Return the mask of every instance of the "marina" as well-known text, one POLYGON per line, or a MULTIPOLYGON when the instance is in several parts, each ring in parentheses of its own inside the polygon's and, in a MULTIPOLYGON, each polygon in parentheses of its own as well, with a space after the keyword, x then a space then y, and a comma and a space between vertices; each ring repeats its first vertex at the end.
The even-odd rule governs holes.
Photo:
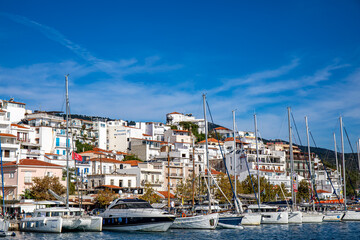
POLYGON ((204 239, 246 239, 250 240, 261 239, 287 239, 290 237, 295 240, 306 239, 355 239, 358 235, 359 222, 343 222, 341 223, 304 224, 294 225, 274 225, 246 226, 243 230, 231 229, 207 230, 192 230, 170 229, 169 231, 160 233, 152 232, 111 232, 105 231, 97 233, 95 232, 75 232, 56 234, 32 233, 16 232, 16 239, 33 240, 38 239, 51 240, 60 238, 64 240, 71 239, 86 239, 90 240, 101 239, 135 239, 133 240, 142 239, 156 240, 163 239, 171 239, 178 240, 187 239, 191 240, 204 239))

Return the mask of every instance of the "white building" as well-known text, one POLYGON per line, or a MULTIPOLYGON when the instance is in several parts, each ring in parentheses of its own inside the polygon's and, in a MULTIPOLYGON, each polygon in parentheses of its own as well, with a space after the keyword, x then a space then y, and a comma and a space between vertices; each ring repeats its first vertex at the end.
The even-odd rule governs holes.
POLYGON ((177 112, 171 112, 173 113, 168 113, 166 116, 166 124, 168 125, 172 125, 179 126, 179 123, 182 122, 190 122, 195 124, 199 126, 198 131, 200 133, 205 133, 205 123, 204 119, 197 119, 191 114, 185 114, 177 112))

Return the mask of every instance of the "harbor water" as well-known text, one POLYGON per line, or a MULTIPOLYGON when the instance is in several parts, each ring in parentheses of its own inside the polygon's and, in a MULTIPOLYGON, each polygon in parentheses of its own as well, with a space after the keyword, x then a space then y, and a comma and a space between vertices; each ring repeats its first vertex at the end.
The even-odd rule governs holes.
POLYGON ((170 229, 169 231, 161 233, 131 232, 82 232, 54 234, 44 233, 32 233, 16 232, 17 236, 12 238, 13 239, 35 240, 62 239, 84 239, 88 240, 97 239, 114 239, 130 239, 134 240, 138 239, 157 240, 162 239, 185 240, 218 239, 216 240, 224 239, 228 240, 233 239, 268 239, 293 239, 291 240, 300 239, 353 239, 351 240, 360 239, 360 222, 341 222, 339 223, 300 224, 298 225, 272 225, 250 226, 245 226, 243 230, 231 229, 205 230, 190 230, 170 229))

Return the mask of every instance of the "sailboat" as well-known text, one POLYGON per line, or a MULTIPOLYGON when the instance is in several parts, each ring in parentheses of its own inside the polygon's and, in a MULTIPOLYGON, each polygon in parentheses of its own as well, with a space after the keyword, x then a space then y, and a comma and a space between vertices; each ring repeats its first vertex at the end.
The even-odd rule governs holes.
MULTIPOLYGON (((210 170, 208 154, 208 124, 206 116, 206 97, 203 93, 203 99, 204 117, 205 125, 206 155, 207 169, 208 169, 207 173, 208 183, 208 212, 209 213, 201 215, 185 216, 187 215, 178 216, 173 223, 170 228, 181 229, 208 229, 212 230, 216 228, 218 224, 219 218, 219 213, 211 213, 212 210, 211 205, 210 181, 210 170)), ((170 176, 168 173, 168 191, 170 191, 170 176)), ((193 163, 194 161, 194 154, 193 156, 193 163)), ((195 171, 193 171, 194 176, 195 171)), ((168 169, 170 169, 169 167, 168 165, 168 169)))
MULTIPOLYGON (((237 178, 236 171, 237 167, 236 160, 236 136, 235 111, 232 111, 233 115, 233 158, 234 180, 234 192, 233 190, 234 199, 235 213, 226 213, 220 215, 219 220, 219 224, 236 225, 260 225, 262 216, 258 213, 248 212, 244 212, 243 210, 241 201, 237 198, 237 194, 236 186, 237 178)), ((230 185, 231 184, 231 180, 229 176, 230 185)), ((225 170, 228 171, 228 169, 225 170)))
POLYGON ((251 212, 261 214, 261 224, 287 224, 288 222, 288 214, 285 210, 285 212, 281 212, 277 206, 268 206, 270 205, 261 204, 261 200, 260 196, 261 192, 260 186, 260 174, 259 157, 257 129, 257 125, 256 114, 254 114, 255 131, 256 153, 257 166, 258 184, 258 203, 257 205, 253 204, 248 206, 248 212, 251 212))
MULTIPOLYGON (((312 206, 313 210, 308 212, 304 212, 302 218, 302 222, 305 223, 321 223, 323 220, 324 215, 322 213, 318 212, 315 211, 315 203, 316 202, 312 201, 312 206)), ((309 134, 308 121, 307 117, 305 117, 306 129, 307 135, 308 155, 309 166, 310 182, 310 186, 313 186, 313 178, 311 160, 311 156, 310 147, 309 134)), ((315 187, 314 190, 316 191, 315 187)))
POLYGON ((343 167, 342 165, 343 173, 343 184, 344 192, 343 190, 344 202, 344 211, 345 213, 342 219, 344 221, 360 221, 360 212, 347 209, 346 190, 346 177, 345 158, 344 144, 343 135, 343 124, 342 117, 340 117, 340 130, 341 136, 342 154, 342 161, 343 167))
POLYGON ((68 75, 65 76, 66 94, 66 158, 67 166, 66 164, 67 176, 67 187, 66 200, 62 202, 66 202, 66 207, 56 207, 39 209, 35 210, 32 217, 22 219, 20 223, 20 231, 43 232, 47 232, 60 233, 66 231, 102 231, 102 217, 98 216, 83 216, 84 210, 80 208, 75 208, 69 207, 69 153, 70 155, 69 146, 69 108, 68 85, 68 75))

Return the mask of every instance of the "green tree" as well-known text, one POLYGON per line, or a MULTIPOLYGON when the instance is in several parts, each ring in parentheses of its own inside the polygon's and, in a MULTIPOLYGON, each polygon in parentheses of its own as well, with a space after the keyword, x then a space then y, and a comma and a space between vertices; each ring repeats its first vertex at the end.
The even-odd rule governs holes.
POLYGON ((82 143, 78 140, 76 140, 75 144, 76 148, 76 152, 78 153, 88 151, 93 150, 94 147, 95 146, 87 143, 82 143))
MULTIPOLYGON (((219 180, 217 182, 219 186, 219 187, 222 191, 222 192, 217 188, 216 187, 215 195, 216 199, 218 199, 220 203, 227 203, 226 197, 228 200, 232 201, 233 197, 233 193, 228 176, 224 174, 223 174, 219 180)), ((237 194, 243 193, 242 185, 241 185, 240 181, 237 180, 237 188, 236 190, 237 194)), ((234 179, 232 176, 232 182, 234 188, 234 179)))
POLYGON ((33 198, 32 193, 30 189, 26 189, 22 192, 24 193, 20 195, 23 199, 32 199, 33 198))
POLYGON ((99 207, 104 207, 108 206, 111 202, 117 198, 117 194, 113 191, 109 189, 104 189, 106 190, 100 190, 94 200, 96 205, 101 206, 99 207))
MULTIPOLYGON (((277 198, 284 200, 284 193, 286 198, 289 196, 289 192, 285 189, 285 186, 282 182, 281 186, 270 184, 266 178, 261 176, 260 181, 260 198, 262 202, 273 201, 277 200, 277 198)), ((253 189, 251 183, 249 175, 241 184, 244 192, 246 194, 251 194, 253 193, 253 189)), ((257 195, 258 193, 258 182, 257 177, 252 176, 252 181, 257 195)))
POLYGON ((123 161, 132 160, 144 161, 142 160, 138 157, 138 156, 134 154, 132 154, 128 155, 124 156, 124 157, 123 161))
POLYGON ((296 194, 296 199, 298 203, 299 203, 305 200, 306 201, 308 201, 310 196, 309 191, 310 186, 308 182, 307 181, 303 179, 304 180, 300 181, 298 188, 298 192, 296 194))
POLYGON ((30 189, 30 194, 34 199, 39 200, 55 200, 55 197, 48 193, 48 189, 50 189, 56 193, 56 194, 61 195, 65 193, 66 192, 66 188, 60 183, 59 178, 54 176, 50 177, 46 176, 41 178, 36 176, 33 180, 33 185, 30 189))
POLYGON ((144 194, 141 196, 139 198, 149 202, 150 204, 154 203, 159 202, 160 198, 160 196, 156 194, 153 188, 152 188, 150 183, 146 182, 145 185, 144 190, 144 194))

